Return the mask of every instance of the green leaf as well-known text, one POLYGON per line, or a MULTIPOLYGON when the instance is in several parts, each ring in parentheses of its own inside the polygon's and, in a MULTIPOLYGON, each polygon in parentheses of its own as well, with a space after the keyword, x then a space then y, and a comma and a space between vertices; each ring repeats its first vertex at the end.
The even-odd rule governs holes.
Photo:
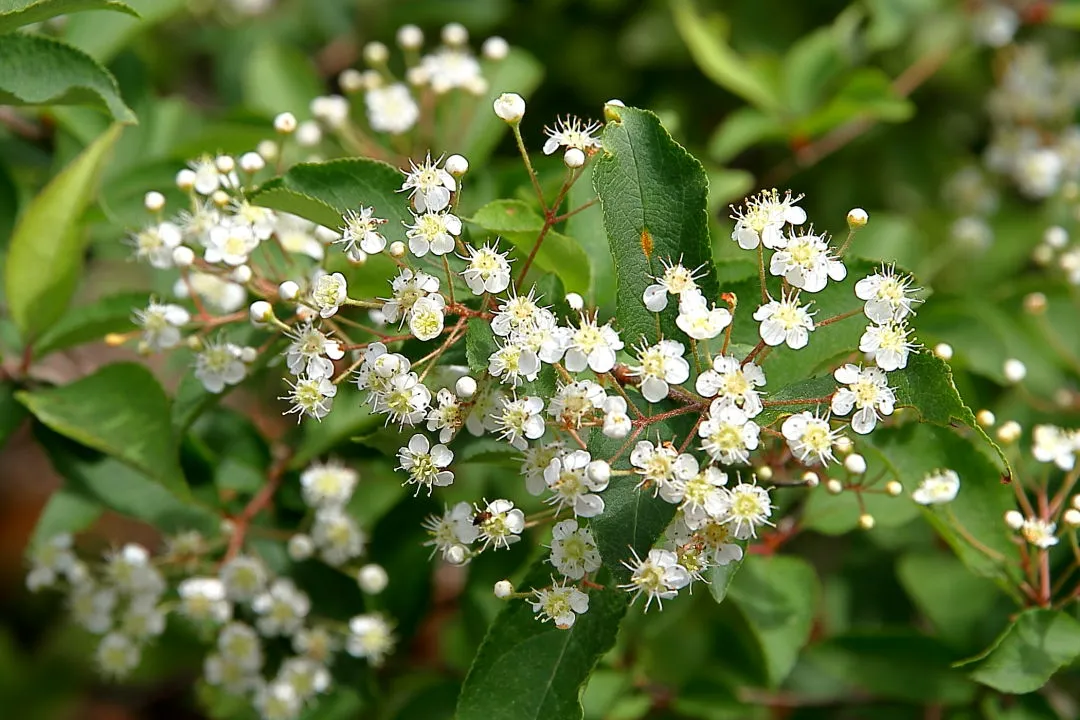
MULTIPOLYGON (((139 34, 184 10, 189 6, 187 0, 127 0, 127 4, 137 11, 141 19, 113 13, 97 13, 81 14, 68 19, 63 30, 64 39, 101 62, 108 62, 124 48, 139 34)), ((206 151, 206 145, 198 147, 198 152, 206 151)), ((181 152, 180 157, 190 156, 181 152)))
MULTIPOLYGON (((654 277, 663 274, 662 261, 677 262, 680 258, 687 268, 700 268, 698 283, 706 297, 718 297, 718 289, 708 228, 707 201, 707 180, 703 166, 667 134, 656 115, 650 112, 631 108, 618 108, 619 119, 608 124, 603 136, 604 151, 595 162, 594 185, 602 205, 605 225, 617 275, 616 319, 626 345, 636 344, 643 336, 651 342, 658 341, 656 317, 643 305, 642 294, 654 277)), ((670 303, 660 315, 660 329, 667 338, 681 335, 676 325, 677 303, 670 303)))
POLYGON ((858 118, 888 122, 902 122, 911 118, 916 108, 909 99, 899 96, 893 87, 892 82, 879 68, 860 68, 851 74, 842 87, 820 108, 801 119, 794 125, 793 133, 807 136, 818 136, 858 118))
MULTIPOLYGON (((45 187, 26 209, 13 232, 5 269, 5 288, 9 313, 24 340, 28 343, 50 326, 61 316, 77 282, 82 263, 84 240, 78 226, 80 216, 94 194, 97 181, 109 151, 119 136, 122 126, 115 125, 83 152, 45 187)), ((4 47, 11 38, 6 38, 0 47, 4 47)))
POLYGON ((806 113, 818 104, 829 85, 845 67, 846 63, 840 52, 836 37, 831 27, 824 27, 802 37, 786 53, 783 63, 784 90, 787 107, 796 114, 806 113))
MULTIPOLYGON (((625 593, 609 588, 589 590, 590 607, 587 613, 580 615, 570 630, 560 630, 551 623, 542 623, 537 620, 528 602, 510 601, 499 615, 484 639, 465 680, 457 706, 456 720, 581 720, 583 712, 580 702, 581 688, 598 661, 614 644, 620 621, 627 608, 625 593)), ((541 587, 549 583, 549 568, 541 559, 533 567, 523 587, 541 587)))
POLYGON ((106 110, 120 123, 135 123, 135 116, 125 104, 113 76, 94 59, 80 50, 67 44, 38 35, 18 33, 5 36, 0 46, 0 104, 17 105, 93 105, 106 110))
POLYGON ((710 594, 717 603, 723 602, 727 596, 736 575, 746 558, 745 552, 747 543, 743 541, 735 541, 743 548, 744 554, 740 560, 730 562, 726 565, 713 565, 708 572, 708 585, 710 594))
POLYGON ((110 10, 127 14, 134 17, 139 17, 138 13, 126 4, 115 0, 0 0, 0 33, 7 33, 21 26, 41 22, 60 15, 65 15, 88 10, 110 10))
POLYGON ((35 526, 30 543, 31 546, 38 546, 56 536, 63 533, 77 533, 89 527, 102 515, 103 508, 100 503, 79 493, 62 487, 51 495, 35 526))
POLYGON ((145 306, 147 299, 146 293, 126 292, 104 297, 90 304, 81 304, 72 308, 54 325, 44 331, 34 344, 35 355, 39 357, 75 346, 99 340, 109 333, 121 333, 133 329, 132 314, 134 309, 145 306))
POLYGON ((487 372, 490 355, 497 350, 497 344, 490 323, 481 318, 471 318, 468 322, 466 332, 466 357, 470 370, 478 377, 482 376, 487 372))
POLYGON ((289 467, 300 468, 327 453, 345 441, 368 432, 383 425, 383 418, 370 412, 369 407, 362 399, 360 391, 351 383, 343 383, 335 400, 334 411, 320 422, 303 423, 304 432, 289 467))
POLYGON ((792 669, 803 645, 808 641, 820 593, 819 585, 815 571, 805 560, 791 556, 749 556, 742 564, 742 568, 729 590, 729 597, 740 609, 757 640, 762 656, 766 681, 773 687, 778 686, 792 669))
POLYGON ((255 47, 254 51, 248 56, 242 80, 244 101, 248 107, 272 117, 283 112, 290 112, 300 118, 307 118, 311 115, 309 107, 312 100, 325 92, 324 86, 308 56, 296 47, 274 42, 265 42, 255 47))
POLYGON ((10 437, 21 425, 27 414, 26 409, 17 401, 15 387, 10 383, 1 383, 0 388, 0 450, 10 437))
POLYGON ((676 26, 698 67, 714 82, 763 110, 775 112, 781 109, 781 102, 773 85, 733 49, 727 41, 728 25, 726 18, 716 12, 704 17, 695 8, 692 0, 672 0, 671 5, 676 26))
POLYGON ((908 595, 919 609, 932 623, 940 636, 956 648, 968 647, 977 636, 979 630, 1001 596, 991 582, 967 571, 959 560, 952 556, 940 553, 908 553, 899 558, 896 567, 897 576, 908 595), (964 598, 964 602, 957 602, 957 597, 964 598))
POLYGON ((189 492, 179 463, 177 446, 169 420, 170 411, 168 398, 152 374, 144 366, 133 363, 116 363, 104 367, 91 375, 65 386, 17 393, 17 397, 38 420, 56 432, 114 457, 145 473, 179 496, 186 497, 189 492))
POLYGON ((724 163, 735 157, 748 148, 765 140, 782 139, 785 135, 783 123, 774 116, 752 107, 742 107, 727 115, 714 131, 709 141, 707 152, 710 158, 720 163, 724 163))
MULTIPOLYGON (((590 258, 591 278, 590 293, 587 298, 593 306, 605 306, 614 300, 616 291, 616 282, 614 266, 604 225, 602 210, 597 203, 567 218, 565 229, 566 234, 577 241, 590 258)), ((592 177, 594 167, 590 164, 586 171, 586 176, 579 179, 569 190, 567 208, 573 210, 596 198, 592 177)))
MULTIPOLYGON (((495 233, 512 244, 526 257, 531 253, 545 221, 528 203, 518 200, 496 200, 480 208, 469 221, 490 232, 495 233)), ((535 257, 534 266, 558 275, 569 292, 589 293, 590 285, 590 259, 581 246, 576 240, 549 229, 535 257)))
POLYGON ((1043 609, 1028 609, 1021 614, 984 653, 961 664, 980 663, 970 674, 974 680, 1005 693, 1020 694, 1036 691, 1047 683, 1058 670, 1080 657, 1080 622, 1062 611, 1043 609))

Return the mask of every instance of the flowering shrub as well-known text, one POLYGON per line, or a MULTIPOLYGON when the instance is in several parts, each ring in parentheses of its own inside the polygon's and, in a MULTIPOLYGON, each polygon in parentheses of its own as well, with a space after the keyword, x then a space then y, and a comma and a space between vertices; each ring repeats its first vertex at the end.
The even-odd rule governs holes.
MULTIPOLYGON (((446 24, 434 47, 415 24, 397 29, 397 54, 379 41, 363 46, 364 69, 341 68, 337 95, 283 94, 293 104, 260 108, 267 117, 244 147, 222 151, 212 136, 185 164, 168 161, 170 183, 140 188, 127 235, 105 239, 149 273, 151 289, 67 307, 82 266, 84 211, 133 117, 107 71, 85 54, 37 32, 0 35, 19 56, 52 58, 97 78, 45 96, 0 79, 0 96, 24 103, 84 101, 79 86, 116 121, 74 155, 22 212, 14 227, 5 268, 6 305, 18 360, 5 366, 2 406, 15 420, 30 416, 35 437, 65 485, 52 495, 27 549, 26 585, 36 598, 63 597, 73 624, 94 639, 83 657, 110 681, 138 682, 175 643, 202 709, 213 717, 643 718, 673 708, 679 717, 738 716, 750 707, 842 701, 973 706, 977 683, 986 688, 986 717, 1003 717, 1008 695, 1041 689, 1080 655, 1080 625, 1075 621, 1080 433, 1055 418, 1030 423, 974 412, 959 394, 950 362, 1017 389, 1000 411, 1027 421, 1048 404, 1012 353, 989 362, 975 333, 942 334, 945 300, 907 267, 911 252, 881 252, 874 215, 813 213, 814 183, 749 190, 741 182, 720 207, 713 161, 707 167, 673 138, 675 122, 615 99, 594 108, 596 117, 537 116, 527 97, 540 78, 536 62, 498 36, 473 51, 463 24, 446 24), (830 553, 800 543, 854 532, 849 552, 895 551, 897 583, 938 634, 843 635, 839 607, 856 603, 845 586, 822 582, 830 553), (677 657, 636 663, 666 644, 704 661, 701 636, 675 626, 692 608, 720 623, 746 682, 712 681, 677 657), (36 371, 47 356, 97 339, 126 358, 60 383, 36 371), (131 516, 153 527, 153 540, 124 538, 103 549, 90 540, 104 510, 131 516), (419 656, 446 675, 434 701, 408 686, 421 676, 419 656), (702 698, 722 689, 719 715, 702 698), (492 155, 503 137, 509 165, 492 155)), ((1077 102, 1072 66, 1055 67, 1041 46, 1011 46, 1021 16, 1008 5, 987 4, 967 27, 981 43, 1010 47, 988 106, 993 138, 983 156, 1003 191, 1048 204, 1060 219, 1031 251, 1039 290, 1026 289, 1022 304, 1068 374, 1054 400, 1073 408, 1079 363, 1048 283, 1080 279, 1070 242, 1078 180, 1072 119, 1077 102)), ((691 2, 672 2, 673 24, 710 78, 746 99, 741 136, 724 123, 710 154, 733 158, 746 145, 791 133, 826 143, 867 123, 902 119, 873 98, 854 118, 840 111, 856 71, 834 99, 780 113, 771 87, 710 34, 691 2)), ((969 165, 945 184, 954 246, 972 252, 994 242, 988 219, 1000 203, 985 174, 969 165)), ((82 8, 58 0, 0 9, 0 31, 82 8)), ((231 3, 215 10, 225 20, 268 11, 270 3, 231 3)), ((912 90, 878 89, 897 104, 912 90)))

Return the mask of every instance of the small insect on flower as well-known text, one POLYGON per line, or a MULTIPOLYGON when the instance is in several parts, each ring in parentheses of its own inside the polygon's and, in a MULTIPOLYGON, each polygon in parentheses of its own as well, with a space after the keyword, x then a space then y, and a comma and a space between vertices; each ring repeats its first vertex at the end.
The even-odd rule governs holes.
POLYGON ((840 432, 831 428, 828 415, 820 416, 813 412, 804 411, 788 417, 781 426, 781 431, 795 457, 806 466, 825 465, 834 461, 833 446, 840 438, 840 432))
POLYGON ((432 447, 427 437, 421 434, 415 434, 410 440, 408 445, 398 450, 399 467, 409 475, 406 484, 416 484, 416 494, 426 487, 429 497, 434 487, 444 487, 453 483, 454 476, 452 472, 444 469, 452 462, 454 455, 445 445, 439 444, 432 447))
POLYGON ((692 578, 686 568, 678 564, 678 557, 674 552, 653 548, 643 560, 632 547, 633 560, 621 563, 632 573, 629 582, 618 587, 634 594, 631 602, 635 602, 642 594, 646 596, 646 612, 655 600, 662 610, 662 600, 675 597, 680 589, 690 584, 692 578))
POLYGON ((549 136, 543 147, 544 155, 551 155, 560 147, 577 149, 588 155, 601 147, 600 139, 592 136, 602 125, 598 122, 585 122, 576 117, 568 116, 564 118, 557 118, 554 128, 545 127, 544 131, 549 136))
POLYGON ((656 282, 646 288, 643 294, 643 302, 647 309, 653 312, 660 312, 667 307, 669 295, 681 296, 685 292, 698 289, 695 281, 700 275, 701 268, 690 270, 684 267, 681 262, 673 263, 665 259, 661 259, 661 263, 664 268, 663 274, 653 278, 656 282))
POLYGON ((888 386, 888 381, 885 372, 877 368, 866 368, 848 363, 834 371, 834 378, 840 383, 848 385, 837 390, 831 401, 832 414, 844 416, 856 409, 851 421, 851 428, 856 433, 865 435, 873 430, 879 418, 879 414, 887 416, 892 414, 895 403, 895 394, 888 386))
POLYGON ((670 391, 669 385, 680 385, 689 378, 689 363, 683 356, 685 349, 681 342, 669 340, 662 340, 651 346, 642 346, 637 352, 638 365, 629 367, 631 374, 641 379, 640 389, 644 398, 650 402, 658 402, 666 398, 670 391))
POLYGON ((916 346, 908 340, 911 330, 906 324, 890 321, 882 325, 873 324, 868 326, 860 339, 859 350, 872 355, 875 363, 880 369, 889 372, 906 367, 909 356, 916 346))
POLYGON ((515 508, 512 501, 505 499, 497 499, 486 504, 483 510, 477 507, 473 522, 479 529, 479 539, 483 541, 484 549, 491 545, 497 549, 501 546, 507 548, 512 544, 520 540, 520 533, 524 530, 525 524, 524 513, 519 509, 515 508))
POLYGON ((960 478, 954 470, 944 469, 927 474, 912 494, 913 501, 923 505, 946 504, 955 499, 960 488, 960 478))
POLYGON ((793 197, 788 190, 782 199, 775 189, 762 191, 757 195, 747 198, 741 208, 732 207, 734 214, 730 217, 737 221, 731 237, 743 249, 752 250, 762 244, 766 247, 773 249, 783 248, 787 241, 783 232, 784 224, 801 225, 807 220, 806 211, 796 205, 802 199, 801 195, 793 197))
POLYGON ((897 274, 894 266, 883 264, 880 271, 859 280, 855 286, 855 295, 864 302, 864 314, 874 323, 885 324, 891 321, 901 322, 914 313, 913 306, 921 301, 912 295, 919 289, 911 287, 912 277, 897 274))
POLYGON ((719 355, 713 358, 712 368, 700 374, 695 383, 696 391, 704 397, 714 397, 724 405, 732 405, 741 409, 751 418, 757 416, 763 408, 757 388, 766 385, 765 374, 759 366, 752 362, 741 362, 733 356, 719 355))
POLYGON ((556 522, 552 530, 551 552, 549 562, 562 574, 570 579, 579 580, 589 573, 595 572, 601 567, 602 561, 594 536, 589 528, 580 526, 575 518, 556 522))
POLYGON ((759 335, 766 345, 777 346, 786 343, 791 349, 796 350, 806 347, 810 333, 816 328, 810 310, 811 304, 799 306, 799 294, 796 292, 791 294, 783 294, 780 301, 772 300, 758 308, 753 315, 754 319, 760 322, 759 335))
POLYGON ((387 243, 386 239, 377 229, 388 221, 373 216, 374 208, 361 206, 358 210, 349 210, 343 217, 345 225, 340 229, 341 237, 333 242, 345 244, 344 251, 349 260, 357 261, 364 256, 378 254, 384 250, 387 243))
POLYGON ((569 629, 574 625, 577 616, 586 613, 589 608, 589 596, 575 587, 565 584, 561 585, 554 581, 552 587, 533 590, 536 597, 531 603, 532 608, 538 620, 542 622, 553 621, 556 627, 563 630, 569 629))
POLYGON ((431 212, 414 216, 414 224, 406 225, 409 250, 415 257, 423 257, 429 252, 438 256, 446 255, 454 250, 456 236, 460 235, 462 224, 458 217, 448 212, 431 212))
POLYGON ((349 622, 349 633, 345 643, 346 652, 351 656, 367 660, 372 666, 377 667, 383 663, 387 655, 391 652, 396 641, 390 624, 381 614, 373 613, 353 617, 349 622))
POLYGON ((450 173, 439 167, 440 159, 433 161, 429 153, 425 160, 418 165, 410 160, 411 169, 405 173, 405 179, 400 191, 409 191, 413 207, 419 213, 439 213, 449 205, 452 192, 456 190, 456 182, 450 173))

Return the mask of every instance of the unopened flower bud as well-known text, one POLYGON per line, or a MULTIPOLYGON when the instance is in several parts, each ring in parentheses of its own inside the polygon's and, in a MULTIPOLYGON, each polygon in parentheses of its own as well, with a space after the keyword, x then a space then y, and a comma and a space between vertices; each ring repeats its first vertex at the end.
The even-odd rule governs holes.
POLYGON ((584 306, 584 300, 580 294, 572 292, 566 294, 565 299, 570 308, 575 311, 580 311, 584 306))
POLYGON ((1054 258, 1054 252, 1052 248, 1047 245, 1041 245, 1036 246, 1032 253, 1032 259, 1037 265, 1046 266, 1050 264, 1054 258))
POLYGON ((1046 245, 1054 249, 1062 249, 1067 245, 1069 240, 1068 233, 1062 226, 1051 226, 1044 231, 1043 240, 1046 245))
POLYGON ((1024 517, 1019 511, 1013 510, 1005 512, 1004 519, 1005 523, 1011 530, 1018 530, 1024 525, 1024 517))
POLYGON ((311 120, 301 123, 298 127, 296 133, 296 143, 301 147, 309 148, 318 145, 322 139, 322 130, 317 122, 311 120))
POLYGON ((266 139, 259 142, 256 147, 256 152, 266 161, 271 162, 277 160, 279 153, 279 145, 273 140, 266 139))
POLYGON ((839 480, 835 479, 830 479, 826 484, 826 489, 830 494, 837 495, 841 494, 843 490, 843 485, 839 480))
POLYGON ((241 265, 236 267, 231 274, 231 278, 235 283, 246 284, 252 279, 252 271, 250 267, 246 265, 241 265))
POLYGON ((610 481, 611 469, 609 463, 604 460, 593 460, 587 465, 586 470, 587 477, 595 483, 604 484, 610 481))
MULTIPOLYGON (((815 471, 806 471, 802 476, 802 480, 805 485, 810 488, 816 488, 820 483, 820 477, 815 471)), ((771 476, 772 470, 768 468, 762 468, 765 469, 769 469, 769 473, 771 476)))
POLYGON ((441 35, 443 42, 448 45, 455 46, 464 45, 468 40, 468 31, 462 24, 455 22, 447 24, 442 28, 441 35))
POLYGON ((278 294, 281 299, 287 301, 294 300, 299 295, 300 289, 298 284, 293 281, 283 281, 278 288, 278 294))
POLYGON ((576 169, 582 167, 586 158, 584 152, 577 148, 570 148, 565 151, 563 158, 565 166, 571 169, 576 169))
POLYGON ((455 384, 455 394, 462 399, 468 399, 474 396, 477 389, 477 384, 474 378, 467 375, 459 378, 455 384))
POLYGON ((229 205, 232 200, 231 196, 225 191, 220 189, 213 192, 210 197, 212 202, 219 208, 223 208, 229 205))
POLYGON ((979 425, 985 428, 991 427, 995 424, 996 420, 994 413, 987 409, 981 409, 976 415, 976 419, 979 425))
POLYGON ((241 349, 239 357, 242 362, 247 363, 252 363, 258 358, 258 350, 254 347, 246 346, 241 349))
POLYGON ((1080 527, 1080 510, 1069 508, 1063 515, 1063 520, 1066 525, 1073 528, 1080 527))
POLYGON ((447 549, 444 557, 449 564, 456 565, 460 565, 464 563, 466 559, 466 548, 461 545, 454 545, 447 549))
POLYGON ((867 513, 864 513, 860 515, 858 520, 860 528, 864 530, 872 530, 875 524, 875 520, 873 516, 867 513))
POLYGON ((406 245, 400 241, 395 241, 389 245, 389 254, 395 258, 402 258, 406 253, 406 245))
POLYGON ((481 46, 482 55, 489 60, 497 61, 505 59, 509 53, 510 48, 508 43, 504 38, 497 36, 493 36, 486 39, 481 46))
POLYGON ((1004 444, 1010 444, 1015 442, 1021 437, 1022 429, 1020 425, 1016 421, 1010 420, 1002 424, 998 429, 996 435, 998 440, 1004 444))
POLYGON ((953 357, 953 347, 947 343, 939 343, 933 348, 934 355, 943 360, 948 361, 953 357))
POLYGON ((155 191, 148 191, 144 197, 144 207, 150 212, 158 212, 162 210, 166 203, 166 199, 162 193, 155 191))
POLYGON ((261 154, 257 152, 247 152, 240 157, 239 164, 242 171, 249 174, 254 174, 265 168, 265 161, 261 154))
POLYGON ((367 43, 362 50, 364 61, 371 65, 380 66, 386 63, 389 58, 389 51, 386 45, 376 41, 367 43))
POLYGON ((312 538, 305 534, 295 534, 289 538, 287 545, 288 556, 295 562, 300 562, 308 559, 314 554, 314 544, 312 538))
POLYGON ((604 117, 606 121, 611 122, 620 121, 619 109, 624 108, 625 104, 621 100, 615 99, 611 99, 605 103, 603 110, 604 117))
POLYGON ((386 570, 380 565, 372 563, 361 567, 357 573, 357 582, 362 591, 371 595, 376 595, 382 592, 387 587, 389 578, 386 570))
POLYGON ((759 480, 766 482, 772 479, 774 473, 772 467, 765 465, 755 467, 754 473, 759 480))
POLYGON ((1039 315, 1045 312, 1047 307, 1047 300, 1045 295, 1040 292, 1033 292, 1025 296, 1023 303, 1025 311, 1033 315, 1039 315))
POLYGON ((297 128, 298 123, 296 118, 291 112, 285 112, 278 114, 274 119, 273 124, 276 132, 287 135, 293 133, 297 128))
POLYGON ((173 249, 172 258, 174 265, 179 268, 186 268, 193 264, 195 257, 194 253, 189 247, 180 245, 173 249))
POLYGON ((903 492, 903 485, 899 481, 894 480, 887 482, 885 487, 887 494, 894 497, 900 496, 903 492))
POLYGON ((842 435, 840 435, 833 444, 833 446, 839 454, 846 454, 852 452, 854 448, 853 443, 849 437, 842 435))
POLYGON ((226 175, 233 172, 236 167, 236 163, 233 157, 228 155, 221 155, 215 158, 215 166, 219 173, 226 175))
POLYGON ((847 215, 847 223, 850 229, 855 230, 860 229, 866 225, 868 221, 868 213, 861 208, 852 208, 847 215))
POLYGON ((197 352, 203 349, 203 340, 197 335, 189 335, 185 340, 185 344, 189 349, 197 352))
POLYGON ((512 125, 519 123, 525 113, 526 105, 524 99, 519 95, 515 93, 502 93, 494 102, 493 106, 495 114, 504 121, 512 125))
POLYGON ((445 170, 456 177, 462 177, 468 170, 469 164, 466 158, 459 154, 450 155, 446 160, 445 165, 445 170))
POLYGON ((196 177, 195 173, 189 169, 183 169, 178 172, 175 179, 175 183, 178 189, 187 192, 193 189, 195 183, 196 177))
POLYGON ((1080 509, 1080 494, 1076 494, 1078 495, 1074 495, 1071 502, 1074 508, 1080 509))
POLYGON ((1004 374, 1008 382, 1015 384, 1021 382, 1027 374, 1026 365, 1018 359, 1010 358, 1005 361, 1003 369, 1004 374))
POLYGON ((494 593, 497 598, 502 599, 508 599, 514 592, 514 588, 511 582, 504 579, 495 583, 494 588, 494 593))
POLYGON ((410 50, 414 50, 418 49, 422 46, 424 38, 423 33, 419 27, 413 24, 407 24, 399 28, 396 35, 396 39, 399 46, 404 49, 410 50))
POLYGON ((252 323, 258 326, 264 325, 274 317, 273 309, 269 302, 260 300, 252 303, 249 309, 249 316, 252 323))
POLYGON ((867 466, 865 459, 862 455, 856 453, 852 453, 845 458, 844 463, 845 468, 852 474, 859 475, 865 473, 867 466))
POLYGON ((338 75, 338 83, 343 92, 350 94, 359 92, 365 89, 364 82, 364 76, 360 71, 354 68, 347 68, 338 75))

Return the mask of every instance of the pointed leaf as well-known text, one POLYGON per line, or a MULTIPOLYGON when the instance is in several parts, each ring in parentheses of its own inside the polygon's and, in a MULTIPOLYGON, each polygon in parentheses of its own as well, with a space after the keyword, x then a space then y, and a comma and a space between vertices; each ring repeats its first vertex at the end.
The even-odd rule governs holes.
POLYGON ((139 13, 124 3, 114 0, 0 0, 0 33, 6 33, 25 25, 41 22, 60 15, 65 15, 88 10, 110 10, 127 14, 137 18, 139 13))
POLYGON ((1080 622, 1062 611, 1042 609, 1029 609, 1020 614, 987 651, 963 664, 980 661, 979 665, 971 672, 971 678, 1002 692, 1016 694, 1032 692, 1044 686, 1058 670, 1080 657, 1080 622))

